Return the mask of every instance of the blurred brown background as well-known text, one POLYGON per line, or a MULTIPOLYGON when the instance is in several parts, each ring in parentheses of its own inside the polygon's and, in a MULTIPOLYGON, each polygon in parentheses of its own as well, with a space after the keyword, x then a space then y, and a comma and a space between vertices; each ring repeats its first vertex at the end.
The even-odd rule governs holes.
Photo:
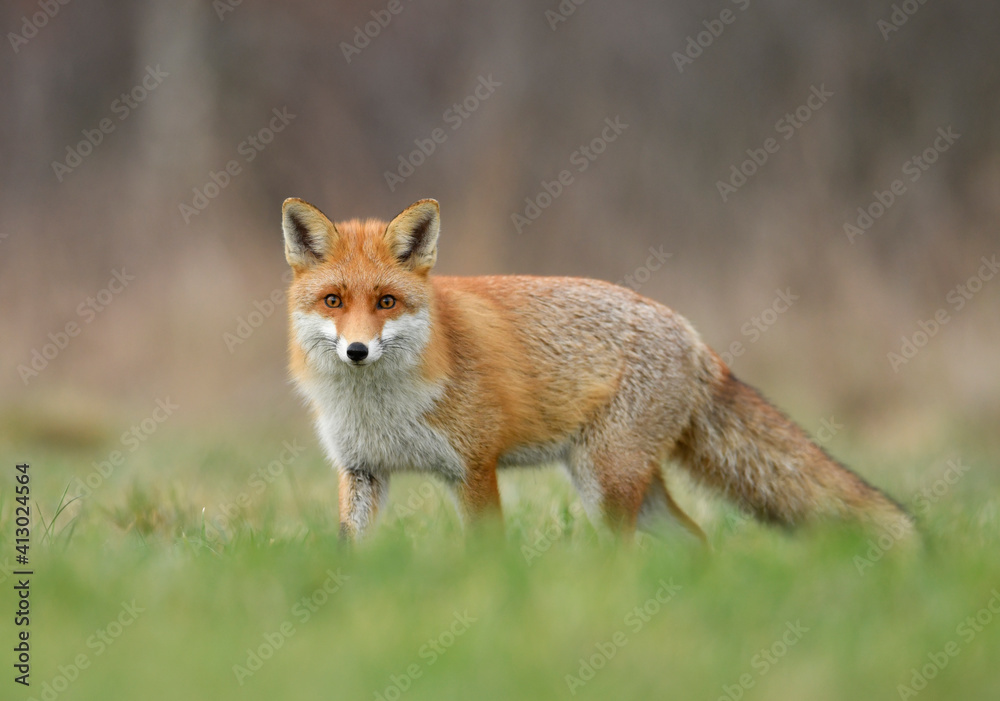
POLYGON ((984 282, 959 311, 948 298, 1000 250, 1000 44, 1000 6, 991 2, 794 2, 787 0, 694 3, 630 2, 341 2, 5 2, 0 18, 7 40, 0 49, 0 359, 0 415, 71 422, 147 409, 166 395, 183 408, 181 423, 296 421, 305 416, 285 377, 285 310, 266 314, 269 296, 285 284, 279 213, 284 197, 302 196, 336 219, 360 216, 390 217, 417 198, 435 197, 442 205, 443 226, 438 271, 452 274, 531 273, 642 280, 639 290, 687 315, 718 351, 743 343, 733 370, 785 406, 811 432, 832 415, 855 437, 889 447, 970 430, 992 436, 1000 414, 1000 276, 984 282), (906 188, 864 234, 850 241, 843 227, 897 178, 906 188), (780 148, 724 202, 717 185, 771 137, 780 148), (942 308, 949 319, 907 363, 894 370, 888 358, 942 308), (566 169, 572 182, 520 233, 512 220, 566 169), (902 169, 949 128, 960 136, 912 183, 902 169), (579 153, 615 118, 628 126, 591 162, 579 153), (819 91, 829 95, 790 134, 786 117, 819 91), (785 313, 764 315, 780 289, 799 297, 785 313), (402 183, 386 184, 402 159, 420 163, 402 183), (650 247, 671 255, 661 267, 644 274, 650 247), (135 278, 118 294, 103 293, 116 272, 135 278), (430 156, 410 156, 438 130, 430 156), (242 321, 258 326, 237 344, 242 321), (59 335, 71 321, 80 331, 68 340, 59 335), (66 345, 43 364, 35 354, 66 345), (676 52, 696 55, 679 70, 676 52), (754 317, 770 323, 753 333, 754 317))

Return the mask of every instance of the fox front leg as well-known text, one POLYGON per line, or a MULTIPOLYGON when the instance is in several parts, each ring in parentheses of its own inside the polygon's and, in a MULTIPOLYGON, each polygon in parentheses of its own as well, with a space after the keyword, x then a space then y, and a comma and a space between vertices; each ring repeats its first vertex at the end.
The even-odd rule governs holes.
POLYGON ((363 469, 341 469, 339 473, 339 490, 340 536, 342 540, 357 540, 366 533, 375 521, 378 511, 388 494, 388 479, 363 469))

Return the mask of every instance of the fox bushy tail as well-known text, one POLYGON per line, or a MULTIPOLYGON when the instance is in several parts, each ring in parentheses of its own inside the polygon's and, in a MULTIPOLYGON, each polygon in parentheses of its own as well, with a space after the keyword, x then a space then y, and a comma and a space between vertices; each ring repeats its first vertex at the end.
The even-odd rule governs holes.
POLYGON ((857 521, 890 531, 898 537, 913 532, 912 519, 898 504, 833 459, 810 439, 802 429, 769 403, 753 388, 741 382, 720 362, 705 400, 694 412, 687 430, 676 446, 674 457, 700 482, 719 490, 741 507, 763 521, 790 526, 831 518, 857 521))

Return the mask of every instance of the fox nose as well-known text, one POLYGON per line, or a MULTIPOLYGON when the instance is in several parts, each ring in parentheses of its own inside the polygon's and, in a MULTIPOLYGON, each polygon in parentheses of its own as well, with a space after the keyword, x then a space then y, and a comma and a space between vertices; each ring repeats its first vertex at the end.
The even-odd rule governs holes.
POLYGON ((365 344, 358 342, 353 342, 347 347, 346 352, 349 359, 354 362, 359 362, 365 359, 368 354, 368 349, 365 344))

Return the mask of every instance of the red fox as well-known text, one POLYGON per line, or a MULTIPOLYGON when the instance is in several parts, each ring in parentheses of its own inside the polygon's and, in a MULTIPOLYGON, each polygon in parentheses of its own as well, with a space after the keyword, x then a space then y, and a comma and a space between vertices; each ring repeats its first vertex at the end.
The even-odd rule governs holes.
POLYGON ((294 273, 289 292, 291 373, 312 409, 319 438, 339 474, 340 535, 351 540, 369 531, 386 497, 391 474, 408 470, 435 474, 452 487, 465 518, 499 512, 498 468, 556 462, 564 464, 588 514, 629 535, 667 515, 703 538, 702 530, 674 503, 660 469, 665 459, 679 462, 696 481, 714 488, 762 521, 791 526, 831 517, 851 519, 903 534, 913 530, 911 519, 895 502, 828 456, 795 424, 737 378, 680 314, 631 290, 591 279, 522 276, 432 277, 440 228, 439 204, 433 199, 419 200, 390 221, 354 219, 334 224, 318 208, 293 197, 283 203, 282 218, 286 258, 294 273))

